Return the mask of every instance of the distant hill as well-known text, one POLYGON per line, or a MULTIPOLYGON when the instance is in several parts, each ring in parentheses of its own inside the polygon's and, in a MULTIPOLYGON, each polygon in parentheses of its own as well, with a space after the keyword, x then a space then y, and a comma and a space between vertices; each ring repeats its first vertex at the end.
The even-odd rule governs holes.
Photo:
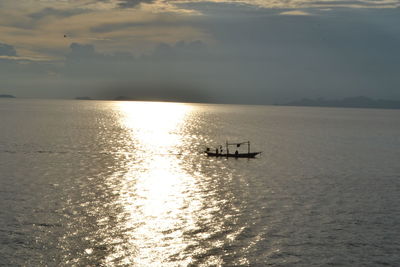
POLYGON ((307 98, 297 101, 281 104, 285 106, 306 106, 313 107, 311 106, 320 107, 338 107, 361 108, 372 108, 395 109, 400 109, 400 101, 396 100, 373 99, 363 96, 359 96, 355 97, 351 97, 340 99, 330 100, 321 98, 315 99, 307 99, 307 98))
POLYGON ((6 94, 0 94, 0 98, 17 98, 15 96, 6 94))

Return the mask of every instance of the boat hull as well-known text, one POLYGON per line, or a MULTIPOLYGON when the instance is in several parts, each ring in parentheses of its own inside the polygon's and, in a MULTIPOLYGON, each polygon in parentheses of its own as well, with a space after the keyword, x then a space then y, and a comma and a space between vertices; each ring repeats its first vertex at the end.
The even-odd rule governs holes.
POLYGON ((222 153, 208 152, 206 151, 207 156, 214 157, 225 157, 242 158, 253 158, 257 155, 261 153, 261 152, 242 153, 236 154, 230 154, 232 153, 227 154, 222 153))

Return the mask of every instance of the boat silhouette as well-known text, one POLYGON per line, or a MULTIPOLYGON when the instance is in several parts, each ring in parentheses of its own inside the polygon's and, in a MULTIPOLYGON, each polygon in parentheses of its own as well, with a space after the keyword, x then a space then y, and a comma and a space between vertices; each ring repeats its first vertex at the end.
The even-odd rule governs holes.
POLYGON ((245 158, 253 158, 262 152, 250 152, 250 141, 246 141, 244 142, 234 143, 230 143, 226 142, 225 146, 225 150, 223 150, 222 145, 219 146, 214 149, 207 147, 205 152, 207 156, 214 157, 224 157, 245 158), (237 150, 233 153, 229 153, 229 148, 234 146, 234 147, 238 148, 242 145, 247 145, 247 152, 240 152, 236 149, 237 150))

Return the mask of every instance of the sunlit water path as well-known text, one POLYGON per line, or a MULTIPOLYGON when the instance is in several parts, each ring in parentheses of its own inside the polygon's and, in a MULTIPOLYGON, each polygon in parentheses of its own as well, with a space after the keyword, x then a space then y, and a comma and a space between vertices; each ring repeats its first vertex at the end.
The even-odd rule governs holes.
POLYGON ((333 265, 360 266, 396 265, 400 260, 398 222, 400 218, 399 202, 400 174, 399 158, 400 136, 399 111, 391 110, 308 108, 189 104, 149 102, 0 100, 0 265, 52 266, 245 266, 284 265, 314 266, 333 265), (215 145, 227 141, 249 141, 264 153, 256 160, 207 158, 202 153, 205 145, 215 145))

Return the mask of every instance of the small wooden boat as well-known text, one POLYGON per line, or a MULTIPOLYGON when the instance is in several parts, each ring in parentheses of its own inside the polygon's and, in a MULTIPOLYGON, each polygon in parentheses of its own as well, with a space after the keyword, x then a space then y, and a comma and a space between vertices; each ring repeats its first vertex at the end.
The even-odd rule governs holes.
POLYGON ((244 158, 253 158, 257 155, 261 153, 261 152, 242 153, 233 154, 231 153, 227 154, 228 153, 222 153, 208 152, 206 151, 207 156, 222 157, 227 157, 244 158))
POLYGON ((212 150, 211 149, 207 147, 205 152, 207 156, 218 157, 224 157, 245 158, 253 158, 257 155, 261 153, 262 152, 250 152, 250 143, 251 142, 247 141, 246 142, 234 143, 230 143, 226 142, 225 148, 225 152, 222 148, 222 146, 220 146, 212 150), (242 145, 247 145, 248 149, 247 148, 247 153, 245 152, 240 152, 236 149, 235 153, 230 153, 229 150, 230 147, 234 146, 238 148, 242 145))

